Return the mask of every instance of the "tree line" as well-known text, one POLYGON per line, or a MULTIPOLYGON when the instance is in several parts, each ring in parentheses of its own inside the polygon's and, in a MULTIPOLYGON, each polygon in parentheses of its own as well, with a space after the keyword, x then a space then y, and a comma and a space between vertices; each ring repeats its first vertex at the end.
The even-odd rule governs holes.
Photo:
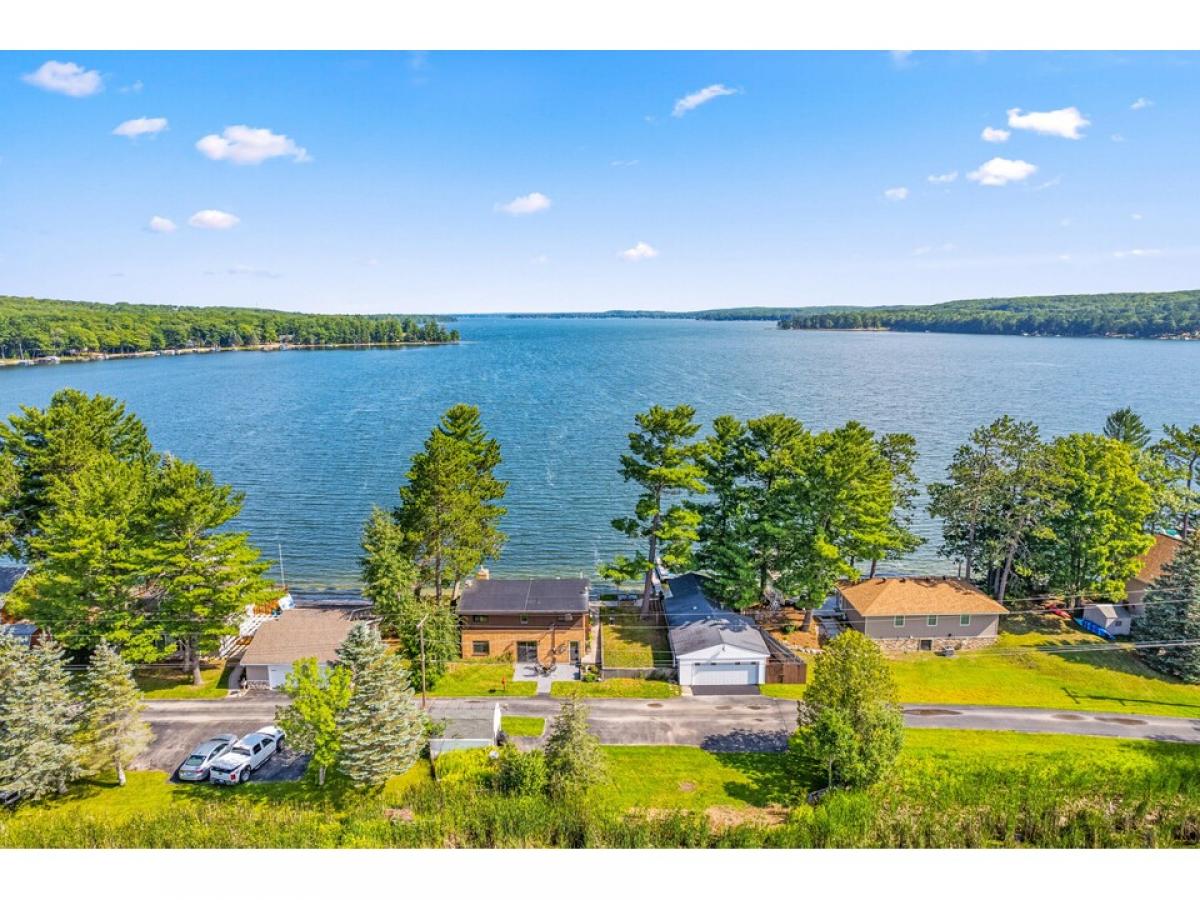
POLYGON ((1158 338, 1200 335, 1200 290, 1159 293, 1123 293, 960 300, 918 307, 891 306, 824 310, 801 310, 778 320, 781 329, 881 329, 899 331, 925 331, 978 334, 1158 338))
POLYGON ((34 358, 49 355, 70 355, 92 353, 125 353, 205 347, 216 348, 250 347, 283 342, 295 345, 351 345, 458 341, 458 330, 448 329, 433 317, 371 315, 313 314, 230 307, 194 307, 119 303, 107 304, 5 296, 0 297, 0 358, 34 358))
MULTIPOLYGON (((672 571, 704 570, 712 597, 735 610, 784 600, 806 609, 820 605, 839 579, 874 574, 878 561, 902 558, 922 543, 911 527, 921 489, 913 470, 917 453, 911 434, 876 434, 856 421, 824 432, 812 432, 795 419, 778 413, 745 422, 721 415, 703 439, 692 406, 656 407, 638 415, 619 469, 623 479, 640 489, 631 515, 614 520, 612 527, 646 547, 604 566, 600 574, 615 581, 643 580, 643 602, 651 599, 653 563, 660 562, 672 571)), ((1036 425, 1005 416, 979 429, 955 453, 943 480, 928 486, 927 513, 941 521, 940 554, 961 563, 963 576, 984 586, 1001 601, 1011 594, 1060 593, 1078 605, 1084 595, 1097 599, 1121 597, 1159 529, 1176 529, 1186 541, 1200 515, 1200 426, 1164 426, 1164 438, 1152 444, 1149 429, 1131 409, 1121 409, 1109 416, 1101 433, 1084 433, 1043 440, 1036 425)))

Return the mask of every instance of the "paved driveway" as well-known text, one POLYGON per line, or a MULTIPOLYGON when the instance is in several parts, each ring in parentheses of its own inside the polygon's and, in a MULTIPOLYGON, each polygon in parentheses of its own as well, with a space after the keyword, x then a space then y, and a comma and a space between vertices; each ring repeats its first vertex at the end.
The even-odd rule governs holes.
MULTIPOLYGON (((155 738, 148 751, 137 760, 134 768, 173 772, 196 745, 217 734, 232 733, 240 737, 274 721, 274 710, 282 698, 277 696, 251 697, 201 701, 155 701, 148 703, 143 717, 151 727, 155 738)), ((269 779, 270 772, 265 765, 263 770, 269 779)))

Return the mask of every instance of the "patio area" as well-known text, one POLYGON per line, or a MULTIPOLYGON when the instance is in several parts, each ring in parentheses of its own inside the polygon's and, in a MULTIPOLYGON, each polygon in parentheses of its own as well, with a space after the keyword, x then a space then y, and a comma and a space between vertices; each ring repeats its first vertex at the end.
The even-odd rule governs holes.
POLYGON ((556 665, 553 671, 548 674, 541 674, 539 665, 531 662, 516 662, 514 666, 513 682, 537 682, 536 694, 550 694, 554 682, 564 682, 579 681, 580 669, 578 665, 566 663, 560 663, 556 665))

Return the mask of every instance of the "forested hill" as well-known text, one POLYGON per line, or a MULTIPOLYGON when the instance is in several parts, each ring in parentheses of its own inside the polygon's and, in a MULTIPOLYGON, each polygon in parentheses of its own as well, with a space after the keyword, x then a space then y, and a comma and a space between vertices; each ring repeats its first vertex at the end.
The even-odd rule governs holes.
POLYGON ((786 329, 872 329, 1018 335, 1135 337, 1140 338, 1200 338, 1200 290, 1159 293, 1121 293, 962 300, 917 307, 896 306, 848 308, 832 311, 800 311, 780 319, 779 327, 786 329))
POLYGON ((458 340, 458 333, 427 316, 313 314, 230 307, 200 307, 97 303, 0 296, 0 358, 32 357, 100 353, 128 353, 194 347, 236 348, 283 343, 302 346, 444 342, 458 340))
POLYGON ((850 311, 861 307, 842 306, 785 307, 746 307, 724 308, 694 311, 640 310, 612 310, 588 312, 528 312, 503 314, 507 318, 636 318, 729 321, 777 321, 795 314, 809 314, 850 311))

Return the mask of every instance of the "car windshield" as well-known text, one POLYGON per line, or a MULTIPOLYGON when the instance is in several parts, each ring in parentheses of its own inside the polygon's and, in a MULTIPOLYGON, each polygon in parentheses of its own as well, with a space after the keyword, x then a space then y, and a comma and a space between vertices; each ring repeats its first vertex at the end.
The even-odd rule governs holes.
POLYGON ((241 745, 237 745, 229 751, 231 754, 245 756, 252 756, 250 749, 241 745))
POLYGON ((188 757, 185 762, 186 765, 196 766, 202 764, 205 760, 204 756, 195 754, 188 757))

